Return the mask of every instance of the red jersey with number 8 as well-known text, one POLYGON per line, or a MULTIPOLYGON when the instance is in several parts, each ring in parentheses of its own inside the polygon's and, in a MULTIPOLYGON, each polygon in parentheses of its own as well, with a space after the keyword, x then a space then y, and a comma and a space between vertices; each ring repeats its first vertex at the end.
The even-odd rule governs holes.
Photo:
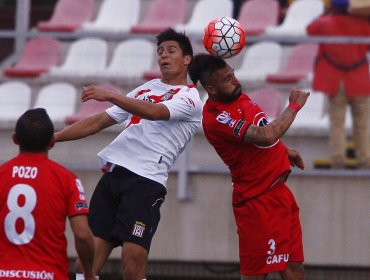
POLYGON ((79 179, 72 173, 60 165, 48 159, 45 154, 36 154, 22 153, 13 159, 0 166, 0 279, 68 279, 69 270, 67 254, 67 241, 65 236, 66 218, 76 215, 88 213, 88 206, 85 198, 84 189, 79 179))

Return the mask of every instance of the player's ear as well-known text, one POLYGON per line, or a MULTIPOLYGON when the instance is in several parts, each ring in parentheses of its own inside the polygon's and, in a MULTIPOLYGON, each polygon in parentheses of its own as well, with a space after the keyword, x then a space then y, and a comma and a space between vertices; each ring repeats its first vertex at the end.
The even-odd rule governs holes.
POLYGON ((49 142, 48 146, 47 147, 48 150, 52 149, 54 146, 56 141, 55 140, 55 136, 53 135, 49 142))
POLYGON ((216 89, 211 85, 203 85, 204 89, 205 89, 209 96, 215 96, 216 94, 216 89))
POLYGON ((190 64, 192 60, 192 56, 188 55, 187 54, 184 58, 184 65, 190 65, 190 64))
POLYGON ((12 138, 13 142, 17 145, 19 145, 19 143, 18 139, 15 132, 14 134, 13 132, 12 138))

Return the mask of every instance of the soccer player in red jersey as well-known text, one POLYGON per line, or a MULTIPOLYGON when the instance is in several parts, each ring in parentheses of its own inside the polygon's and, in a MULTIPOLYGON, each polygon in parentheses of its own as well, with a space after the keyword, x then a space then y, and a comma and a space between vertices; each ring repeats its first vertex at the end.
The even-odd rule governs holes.
POLYGON ((96 279, 92 271, 94 256, 94 248, 93 237, 88 225, 87 215, 88 209, 82 184, 76 176, 60 165, 48 159, 48 150, 54 146, 54 127, 49 117, 44 109, 39 108, 26 111, 18 120, 13 137, 15 144, 19 145, 19 155, 5 163, 0 168, 0 279, 40 279, 69 280, 69 268, 67 254, 67 241, 65 235, 66 218, 68 217, 75 240, 75 247, 82 264, 86 279, 96 279))
POLYGON ((307 100, 309 93, 299 90, 292 90, 289 97, 290 104, 277 119, 269 123, 264 113, 259 106, 251 101, 247 95, 243 93, 240 83, 234 74, 233 68, 220 58, 206 54, 200 54, 195 56, 189 71, 190 76, 194 83, 200 82, 209 95, 203 109, 203 127, 206 137, 224 162, 230 168, 233 185, 233 194, 232 201, 239 239, 240 269, 243 280, 259 280, 266 279, 268 273, 280 271, 284 280, 304 280, 302 235, 299 217, 299 209, 292 193, 285 184, 287 178, 290 172, 290 166, 296 166, 301 169, 305 168, 303 160, 297 151, 286 147, 280 139, 291 125, 297 113, 307 100))

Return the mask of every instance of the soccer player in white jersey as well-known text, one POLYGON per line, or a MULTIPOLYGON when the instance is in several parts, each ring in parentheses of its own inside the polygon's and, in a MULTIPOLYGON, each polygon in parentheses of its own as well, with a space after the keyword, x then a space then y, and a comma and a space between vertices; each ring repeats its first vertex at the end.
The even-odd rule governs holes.
POLYGON ((154 79, 142 85, 125 95, 119 95, 95 86, 89 86, 83 89, 81 101, 85 102, 91 99, 111 102, 114 106, 101 113, 72 124, 54 135, 57 141, 66 141, 80 139, 98 132, 117 123, 128 121, 126 128, 104 149, 98 153, 104 173, 95 190, 91 199, 89 221, 94 237, 96 249, 94 271, 98 275, 114 247, 122 246, 122 265, 124 280, 145 279, 150 244, 160 219, 160 207, 165 199, 168 173, 176 158, 183 150, 201 124, 202 103, 196 87, 187 85, 187 72, 193 56, 192 46, 188 37, 171 29, 167 29, 157 36, 157 59, 162 75, 161 79, 154 79))

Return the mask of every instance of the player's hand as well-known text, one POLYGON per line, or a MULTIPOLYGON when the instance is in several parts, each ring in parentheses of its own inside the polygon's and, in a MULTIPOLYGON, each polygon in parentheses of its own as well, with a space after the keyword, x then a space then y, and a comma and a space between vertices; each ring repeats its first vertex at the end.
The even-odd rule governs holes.
POLYGON ((101 87, 90 85, 91 86, 83 87, 83 89, 81 99, 82 102, 85 102, 91 99, 93 99, 99 101, 109 101, 114 93, 111 92, 101 88, 101 87))
POLYGON ((310 92, 299 89, 292 89, 290 93, 289 100, 289 102, 294 103, 298 105, 302 108, 306 102, 308 97, 309 97, 310 93, 310 92))
POLYGON ((301 169, 302 171, 304 168, 304 164, 303 160, 300 155, 296 150, 288 148, 287 151, 291 166, 293 167, 297 167, 301 169))

